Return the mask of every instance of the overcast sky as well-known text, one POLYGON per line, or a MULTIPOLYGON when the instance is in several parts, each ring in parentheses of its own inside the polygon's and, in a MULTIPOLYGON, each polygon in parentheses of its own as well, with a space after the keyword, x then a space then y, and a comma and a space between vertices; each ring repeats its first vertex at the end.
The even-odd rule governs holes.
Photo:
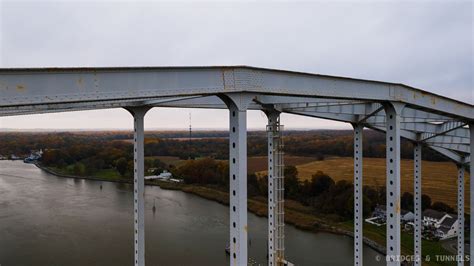
MULTIPOLYGON (((472 1, 416 2, 270 2, 257 3, 253 2, 152 2, 72 1, 44 2, 6 1, 0 0, 0 67, 125 66, 247 65, 404 83, 415 87, 474 104, 473 71, 474 67, 473 18, 474 9, 472 1)), ((42 129, 57 128, 132 128, 132 120, 128 113, 119 109, 0 118, 0 128, 42 129)), ((155 109, 147 114, 146 127, 161 129, 184 129, 188 127, 190 111, 194 128, 226 128, 228 123, 227 111, 184 109, 155 109)), ((328 121, 285 115, 281 119, 286 128, 350 128, 345 124, 328 121)), ((259 112, 249 112, 248 128, 264 128, 267 119, 259 112)))

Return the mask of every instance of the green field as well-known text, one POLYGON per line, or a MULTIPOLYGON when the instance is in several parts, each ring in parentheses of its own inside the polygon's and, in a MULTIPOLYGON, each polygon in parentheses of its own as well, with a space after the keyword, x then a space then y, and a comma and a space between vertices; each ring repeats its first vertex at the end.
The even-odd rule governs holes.
MULTIPOLYGON (((364 223, 363 228, 363 235, 376 242, 380 245, 385 246, 386 240, 386 226, 376 226, 368 223, 364 223)), ((426 255, 433 259, 437 255, 453 255, 442 247, 441 242, 422 239, 422 257, 426 258, 426 255)), ((414 239, 412 234, 402 231, 401 234, 401 244, 402 254, 409 255, 413 254, 413 247, 414 239)), ((353 230, 353 220, 351 220, 338 224, 343 228, 347 230, 353 230)), ((455 265, 455 263, 449 262, 438 262, 431 259, 429 263, 423 263, 423 265, 455 265)))

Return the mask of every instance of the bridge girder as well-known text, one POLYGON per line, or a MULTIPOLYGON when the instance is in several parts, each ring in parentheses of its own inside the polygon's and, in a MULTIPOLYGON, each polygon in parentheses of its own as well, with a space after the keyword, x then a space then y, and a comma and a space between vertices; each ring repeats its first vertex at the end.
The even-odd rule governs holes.
MULTIPOLYGON (((229 123, 230 193, 230 241, 230 265, 242 265, 248 262, 247 245, 247 135, 246 122, 247 110, 267 110, 269 105, 277 112, 335 120, 352 124, 354 128, 354 152, 355 237, 354 265, 362 263, 362 221, 358 213, 362 210, 362 128, 366 127, 386 133, 387 193, 387 265, 401 265, 394 258, 401 253, 400 221, 400 138, 405 138, 415 143, 415 175, 415 193, 421 193, 421 184, 417 189, 416 184, 421 178, 421 162, 416 157, 421 157, 421 144, 426 146, 444 155, 458 164, 462 170, 469 162, 472 170, 473 163, 470 159, 474 144, 472 136, 474 132, 474 106, 401 84, 241 66, 219 67, 151 67, 129 68, 71 68, 49 69, 0 69, 0 116, 115 108, 127 108, 134 116, 134 131, 135 265, 145 265, 144 246, 143 127, 144 112, 137 111, 158 107, 229 109, 229 123)), ((282 236, 272 240, 274 220, 269 219, 269 245, 282 240, 282 236)), ((463 213, 463 179, 460 173, 459 184, 461 191, 458 204, 459 212, 463 213)), ((283 161, 277 163, 269 156, 269 172, 283 161)), ((416 242, 421 238, 415 236, 415 254, 421 254, 421 246, 416 247, 416 242)), ((474 222, 471 221, 471 242, 474 236, 474 222)), ((474 197, 471 193, 471 213, 474 209, 474 197)), ((459 235, 459 245, 464 246, 463 236, 459 235)), ((274 214, 269 203, 270 219, 274 214)), ((417 209, 415 214, 420 218, 421 210, 417 209)), ((459 248, 458 256, 462 257, 464 252, 459 248)), ((471 182, 471 192, 474 188, 474 182, 471 182)), ((474 251, 474 247, 471 243, 471 255, 474 251)))

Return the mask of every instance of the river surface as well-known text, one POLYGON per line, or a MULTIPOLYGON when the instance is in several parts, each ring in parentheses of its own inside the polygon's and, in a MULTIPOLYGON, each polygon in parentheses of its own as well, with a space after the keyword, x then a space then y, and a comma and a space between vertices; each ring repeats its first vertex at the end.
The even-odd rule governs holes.
MULTIPOLYGON (((57 177, 40 170, 36 166, 18 161, 0 161, 0 265, 133 265, 133 194, 132 185, 124 184, 57 177)), ((146 186, 145 200, 146 232, 146 265, 228 265, 228 258, 224 250, 228 240, 228 207, 196 196, 179 191, 163 190, 158 187, 146 186), (154 203, 157 211, 153 212, 154 203)), ((286 258, 297 265, 352 265, 353 240, 349 237, 325 233, 311 233, 302 231, 290 226, 285 226, 286 258)), ((249 249, 249 256, 262 265, 266 265, 266 242, 267 220, 249 213, 248 218, 250 244, 249 249)), ((366 246, 364 250, 364 265, 384 265, 375 261, 378 253, 366 246)))

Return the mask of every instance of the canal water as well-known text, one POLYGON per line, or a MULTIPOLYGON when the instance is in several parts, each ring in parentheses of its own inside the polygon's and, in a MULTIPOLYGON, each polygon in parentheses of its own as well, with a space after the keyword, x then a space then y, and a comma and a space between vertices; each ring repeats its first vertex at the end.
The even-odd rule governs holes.
MULTIPOLYGON (((17 265, 133 265, 133 193, 131 185, 107 182, 94 181, 56 177, 45 172, 32 165, 17 161, 0 161, 0 266, 17 265)), ((228 207, 199 197, 179 191, 163 190, 158 187, 147 186, 145 194, 146 238, 146 265, 228 265, 228 258, 224 250, 228 240, 228 207), (154 203, 157 211, 153 212, 154 203)), ((352 265, 353 240, 349 237, 324 233, 315 234, 302 231, 290 226, 285 226, 286 258, 297 265, 352 265)), ((266 265, 266 242, 267 220, 249 213, 248 217, 249 233, 249 256, 262 265, 266 265)), ((378 253, 366 246, 364 252, 364 265, 384 265, 376 262, 378 253)))

